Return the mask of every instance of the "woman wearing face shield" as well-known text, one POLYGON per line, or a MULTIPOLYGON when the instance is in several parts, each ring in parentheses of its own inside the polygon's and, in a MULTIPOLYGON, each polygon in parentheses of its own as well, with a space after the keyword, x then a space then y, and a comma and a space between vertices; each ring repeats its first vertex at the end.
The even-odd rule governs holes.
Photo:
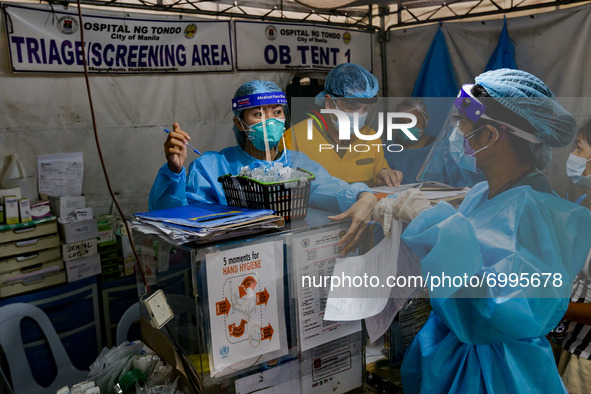
POLYGON ((573 139, 576 121, 558 102, 545 84, 531 74, 518 70, 500 69, 482 74, 476 78, 476 85, 464 85, 449 116, 451 128, 440 136, 459 153, 451 157, 464 168, 479 167, 487 180, 473 186, 457 210, 445 201, 429 209, 427 204, 403 216, 407 206, 415 206, 422 197, 414 193, 380 201, 374 211, 411 221, 401 238, 420 257, 423 278, 428 277, 432 313, 406 353, 402 364, 402 380, 405 393, 526 393, 537 392, 566 393, 556 367, 551 347, 545 336, 560 322, 567 308, 572 282, 583 267, 591 246, 591 215, 587 209, 554 195, 541 171, 550 161, 552 147, 565 146, 573 139), (445 286, 432 279, 450 278, 445 286))
POLYGON ((246 83, 238 88, 232 101, 234 116, 234 124, 233 128, 238 145, 224 149, 219 152, 206 152, 190 164, 187 172, 184 167, 187 156, 186 143, 192 139, 176 122, 163 145, 167 162, 160 169, 151 190, 149 198, 149 210, 155 210, 169 208, 199 202, 205 203, 226 204, 225 192, 217 177, 226 174, 238 175, 243 166, 256 165, 268 166, 276 161, 292 168, 303 168, 313 173, 316 178, 311 185, 309 206, 329 211, 340 210, 341 214, 328 217, 333 220, 352 219, 351 226, 340 242, 343 256, 355 249, 359 243, 377 199, 366 185, 359 183, 349 184, 329 175, 325 169, 302 153, 286 150, 279 153, 277 146, 283 135, 285 128, 287 102, 284 94, 274 82, 254 80, 246 83))
POLYGON ((323 91, 316 96, 315 104, 321 108, 342 111, 348 119, 349 129, 349 139, 344 140, 339 137, 339 119, 333 114, 316 114, 316 119, 321 117, 325 120, 312 123, 312 139, 308 139, 308 120, 301 121, 286 132, 285 142, 288 149, 298 150, 325 167, 330 174, 348 182, 363 182, 371 186, 381 185, 399 186, 403 176, 402 172, 390 169, 384 157, 384 148, 380 146, 381 140, 373 141, 361 140, 355 136, 353 128, 357 123, 359 133, 366 135, 376 134, 366 123, 371 104, 377 102, 378 83, 377 78, 364 68, 356 64, 343 63, 332 69, 327 75, 323 91))
MULTIPOLYGON (((579 393, 588 392, 591 387, 591 260, 588 259, 583 269, 575 279, 571 295, 571 300, 564 318, 568 322, 566 326, 566 335, 562 342, 563 349, 559 361, 558 368, 568 392, 579 393)), ((569 156, 566 166, 566 173, 573 183, 581 187, 591 190, 591 120, 579 130, 574 151, 569 156)))

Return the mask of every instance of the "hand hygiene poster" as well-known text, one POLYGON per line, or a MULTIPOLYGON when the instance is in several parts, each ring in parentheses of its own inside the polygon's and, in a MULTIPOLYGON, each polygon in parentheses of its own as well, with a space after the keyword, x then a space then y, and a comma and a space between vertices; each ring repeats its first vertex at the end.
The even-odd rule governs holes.
POLYGON ((268 242, 213 253, 206 256, 206 266, 213 363, 212 376, 220 376, 263 361, 260 356, 280 349, 281 346, 278 329, 286 326, 283 320, 283 293, 279 294, 277 287, 283 276, 283 256, 281 242, 268 242), (249 363, 234 365, 247 360, 255 360, 249 363))

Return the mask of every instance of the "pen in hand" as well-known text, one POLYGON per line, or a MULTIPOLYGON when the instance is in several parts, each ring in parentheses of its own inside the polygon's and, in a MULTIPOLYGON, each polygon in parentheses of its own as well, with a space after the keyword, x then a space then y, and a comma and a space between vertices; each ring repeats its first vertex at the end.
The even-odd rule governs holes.
MULTIPOLYGON (((192 150, 199 155, 202 155, 201 152, 200 152, 189 144, 187 141, 185 144, 188 148, 192 150)), ((170 130, 166 129, 168 128, 163 128, 163 129, 166 133, 170 133, 170 130)))

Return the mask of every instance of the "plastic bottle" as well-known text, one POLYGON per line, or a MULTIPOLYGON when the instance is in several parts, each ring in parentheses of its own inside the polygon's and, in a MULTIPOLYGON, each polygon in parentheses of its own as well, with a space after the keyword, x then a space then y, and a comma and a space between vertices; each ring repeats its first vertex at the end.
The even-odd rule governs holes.
POLYGON ((20 187, 22 183, 26 181, 27 177, 26 171, 23 164, 19 159, 18 154, 15 153, 10 156, 10 162, 7 168, 2 177, 1 186, 4 188, 20 187))

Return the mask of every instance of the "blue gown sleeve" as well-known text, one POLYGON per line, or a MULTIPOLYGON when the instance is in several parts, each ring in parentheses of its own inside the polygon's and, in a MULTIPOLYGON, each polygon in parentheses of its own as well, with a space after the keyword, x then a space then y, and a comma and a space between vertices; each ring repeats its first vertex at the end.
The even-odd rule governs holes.
POLYGON ((462 342, 472 344, 488 344, 541 336, 555 327, 566 311, 572 281, 583 266, 591 243, 591 232, 584 230, 591 225, 591 215, 587 210, 550 195, 530 190, 507 199, 485 204, 464 215, 445 202, 420 214, 407 228, 402 238, 421 258, 422 275, 433 283, 434 278, 474 277, 485 278, 480 286, 474 279, 475 286, 462 287, 448 283, 446 287, 433 287, 430 292, 433 311, 462 342), (523 280, 515 286, 508 286, 510 275, 515 279, 537 277, 541 281, 537 285, 523 286, 523 280))
POLYGON ((371 192, 371 190, 366 184, 358 182, 350 184, 338 178, 331 176, 326 169, 316 162, 307 157, 303 152, 291 152, 293 159, 292 167, 296 168, 299 167, 307 170, 313 173, 316 178, 311 184, 310 197, 310 207, 333 212, 343 212, 349 209, 357 200, 357 196, 363 192, 371 192))
POLYGON ((223 155, 217 152, 205 152, 202 156, 192 162, 188 168, 188 176, 185 168, 178 174, 171 171, 165 163, 160 169, 150 192, 149 201, 149 210, 157 210, 175 207, 200 202, 205 203, 226 204, 225 196, 221 185, 217 180, 218 176, 231 172, 227 161, 223 155))
POLYGON ((149 210, 152 211, 182 206, 187 204, 186 191, 185 192, 186 182, 186 175, 184 167, 178 175, 169 169, 168 164, 164 164, 159 170, 152 187, 149 196, 149 210))
POLYGON ((189 168, 189 172, 186 191, 187 199, 187 203, 200 203, 227 204, 222 186, 218 181, 218 176, 231 172, 228 167, 225 160, 221 160, 221 155, 217 153, 210 154, 207 152, 202 157, 192 162, 189 168))

